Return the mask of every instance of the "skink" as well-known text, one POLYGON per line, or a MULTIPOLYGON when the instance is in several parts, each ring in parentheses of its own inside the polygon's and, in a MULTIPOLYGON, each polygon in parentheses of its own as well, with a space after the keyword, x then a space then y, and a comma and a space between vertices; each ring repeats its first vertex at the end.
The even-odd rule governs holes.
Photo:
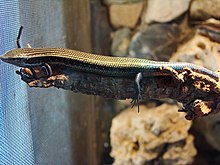
POLYGON ((179 62, 166 62, 154 61, 143 59, 136 58, 114 57, 92 54, 69 49, 61 48, 17 48, 6 53, 2 56, 0 56, 0 59, 5 62, 21 67, 29 67, 40 66, 45 63, 46 63, 52 66, 62 66, 69 67, 77 71, 84 72, 88 72, 105 76, 122 77, 129 77, 134 76, 141 71, 143 77, 156 76, 161 76, 166 75, 161 69, 162 66, 166 67, 170 67, 178 72, 183 71, 184 68, 189 68, 195 72, 204 74, 209 76, 217 80, 219 79, 219 75, 203 67, 189 63, 179 62))
POLYGON ((168 74, 161 70, 161 67, 169 67, 173 69, 178 72, 183 72, 184 68, 188 68, 195 72, 199 73, 204 74, 218 81, 219 79, 219 75, 203 67, 188 63, 170 62, 164 62, 152 61, 144 59, 134 58, 112 57, 93 54, 81 52, 79 51, 61 48, 17 48, 6 53, 2 56, 0 58, 2 61, 22 67, 31 68, 38 66, 41 66, 45 64, 49 65, 52 69, 55 67, 61 67, 70 68, 76 71, 89 73, 96 74, 103 76, 120 77, 128 78, 134 77, 134 85, 136 93, 133 98, 133 103, 139 102, 140 96, 140 82, 142 77, 157 76, 164 76, 168 74))

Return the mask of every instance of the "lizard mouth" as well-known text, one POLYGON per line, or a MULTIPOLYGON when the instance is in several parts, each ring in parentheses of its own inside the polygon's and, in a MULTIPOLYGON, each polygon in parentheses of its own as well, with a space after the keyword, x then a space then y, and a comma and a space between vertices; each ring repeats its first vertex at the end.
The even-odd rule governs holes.
POLYGON ((20 58, 12 58, 5 56, 0 56, 0 60, 2 60, 4 62, 15 65, 21 67, 25 67, 26 65, 25 64, 25 60, 20 58))

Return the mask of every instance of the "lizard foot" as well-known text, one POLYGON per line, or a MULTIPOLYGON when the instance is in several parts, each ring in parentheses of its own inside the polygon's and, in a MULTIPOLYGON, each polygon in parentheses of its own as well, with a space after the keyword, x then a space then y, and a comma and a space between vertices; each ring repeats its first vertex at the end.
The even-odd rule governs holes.
POLYGON ((132 98, 131 104, 132 102, 132 107, 130 108, 133 108, 136 103, 138 106, 138 113, 140 111, 139 107, 139 103, 141 98, 140 91, 140 82, 142 78, 143 77, 141 72, 140 72, 136 75, 134 84, 135 94, 132 98))

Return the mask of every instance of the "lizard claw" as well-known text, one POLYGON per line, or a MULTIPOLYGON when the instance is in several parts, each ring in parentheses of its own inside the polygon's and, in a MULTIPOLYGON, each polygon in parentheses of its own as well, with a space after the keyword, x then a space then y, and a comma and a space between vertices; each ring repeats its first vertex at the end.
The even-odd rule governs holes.
POLYGON ((130 103, 132 104, 131 108, 133 108, 137 103, 138 109, 138 113, 140 111, 140 107, 139 109, 141 96, 140 94, 136 94, 132 97, 132 101, 130 103))

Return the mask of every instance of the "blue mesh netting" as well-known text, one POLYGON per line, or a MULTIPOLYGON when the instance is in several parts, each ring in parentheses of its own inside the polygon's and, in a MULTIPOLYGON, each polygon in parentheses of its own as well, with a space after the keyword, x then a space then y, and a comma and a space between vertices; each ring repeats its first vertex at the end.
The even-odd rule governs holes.
MULTIPOLYGON (((0 61, 0 164, 34 164, 32 138, 30 122, 30 118, 28 109, 27 94, 27 88, 24 82, 20 81, 15 72, 16 68, 12 65, 6 64, 0 61)), ((18 1, 12 0, 14 1, 0 0, 0 55, 11 49, 16 47, 16 37, 20 25, 19 16, 19 6, 18 1)))

